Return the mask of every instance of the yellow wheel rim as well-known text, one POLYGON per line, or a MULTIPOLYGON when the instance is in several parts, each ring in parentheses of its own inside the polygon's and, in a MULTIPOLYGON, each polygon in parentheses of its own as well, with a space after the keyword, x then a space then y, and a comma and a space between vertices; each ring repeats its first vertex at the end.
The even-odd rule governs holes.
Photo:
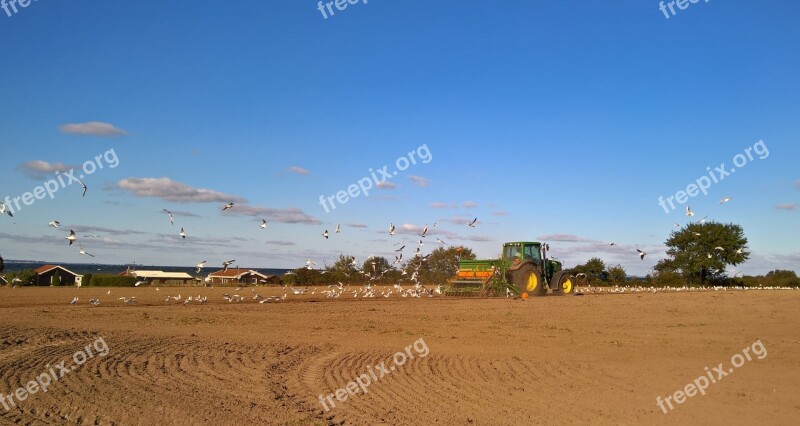
POLYGON ((531 273, 528 278, 526 290, 530 292, 532 292, 536 290, 538 286, 538 278, 537 274, 533 273, 531 273))
POLYGON ((565 294, 566 293, 571 293, 573 286, 573 284, 570 278, 567 278, 562 284, 562 288, 565 294))

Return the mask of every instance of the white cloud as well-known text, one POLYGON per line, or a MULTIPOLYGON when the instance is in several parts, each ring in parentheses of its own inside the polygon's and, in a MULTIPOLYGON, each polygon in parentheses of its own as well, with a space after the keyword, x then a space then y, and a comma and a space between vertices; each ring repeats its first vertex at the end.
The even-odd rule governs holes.
POLYGON ((365 224, 359 223, 347 223, 346 226, 353 228, 365 228, 369 227, 365 224))
POLYGON ((452 208, 457 208, 458 206, 454 204, 450 204, 442 202, 434 202, 431 204, 431 208, 439 209, 452 208))
POLYGON ((420 177, 421 176, 410 175, 409 178, 416 186, 421 187, 425 187, 429 186, 430 181, 426 178, 420 177))
POLYGON ((779 204, 775 206, 776 209, 783 210, 795 210, 797 207, 797 205, 793 203, 786 203, 784 204, 779 204))
POLYGON ((225 214, 243 216, 249 216, 262 218, 266 218, 268 222, 296 224, 321 224, 321 221, 309 215, 299 208, 293 208, 281 209, 244 205, 238 205, 233 208, 225 212, 225 214))
POLYGON ((294 173, 304 175, 309 175, 310 171, 307 169, 302 168, 297 166, 293 166, 286 168, 288 169, 286 170, 294 173))
POLYGON ((387 181, 383 181, 376 184, 376 187, 380 189, 391 190, 396 189, 397 185, 393 183, 387 181))
POLYGON ((167 177, 157 178, 140 178, 130 177, 117 182, 116 187, 120 189, 130 191, 135 197, 152 197, 159 198, 165 201, 183 203, 230 202, 241 203, 247 201, 243 198, 220 192, 202 188, 196 188, 173 180, 167 177))
POLYGON ((86 135, 104 137, 108 137, 119 136, 127 134, 125 130, 118 128, 111 124, 102 122, 87 122, 85 123, 66 124, 59 126, 59 130, 63 133, 71 134, 86 135))
POLYGON ((478 204, 474 202, 470 201, 466 201, 468 202, 464 202, 464 204, 463 204, 465 208, 474 208, 478 207, 478 204))
POLYGON ((38 179, 43 177, 47 174, 58 172, 63 172, 77 167, 78 166, 73 166, 63 163, 58 162, 52 163, 39 160, 34 160, 19 165, 18 169, 22 171, 29 176, 38 179))

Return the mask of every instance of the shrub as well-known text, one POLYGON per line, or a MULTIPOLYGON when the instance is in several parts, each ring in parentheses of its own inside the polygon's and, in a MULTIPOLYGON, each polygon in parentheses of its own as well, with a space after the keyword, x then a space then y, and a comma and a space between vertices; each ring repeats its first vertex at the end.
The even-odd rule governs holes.
POLYGON ((83 285, 90 285, 93 287, 134 287, 137 280, 136 277, 115 275, 92 275, 89 284, 84 283, 83 285))

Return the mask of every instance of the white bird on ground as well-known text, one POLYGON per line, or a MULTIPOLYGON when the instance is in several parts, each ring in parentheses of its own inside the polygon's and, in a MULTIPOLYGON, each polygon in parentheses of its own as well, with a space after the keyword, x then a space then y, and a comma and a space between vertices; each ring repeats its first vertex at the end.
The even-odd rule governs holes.
POLYGON ((140 280, 135 283, 135 287, 138 287, 142 285, 146 284, 146 281, 142 280, 140 280))
POLYGON ((647 253, 639 249, 636 249, 639 255, 641 261, 642 260, 643 260, 647 253))
POLYGON ((264 219, 262 219, 262 222, 260 226, 261 229, 266 229, 268 226, 267 221, 264 219))
POLYGON ((48 222, 48 226, 52 226, 54 228, 58 228, 60 226, 60 222, 56 220, 55 220, 48 222))
POLYGON ((162 209, 163 212, 167 213, 170 221, 171 225, 174 225, 174 218, 172 212, 166 209, 162 209))
POLYGON ((200 272, 205 265, 206 263, 206 261, 204 260, 196 265, 196 273, 200 273, 200 272))
POLYGON ((733 197, 726 197, 722 199, 719 204, 722 205, 730 201, 733 197))
POLYGON ((97 298, 93 299, 90 299, 89 303, 94 306, 99 306, 100 304, 100 303, 99 299, 95 299, 97 298))
POLYGON ((180 235, 182 239, 185 239, 186 238, 186 234, 184 228, 182 227, 179 234, 180 235))
POLYGON ((83 195, 84 197, 86 193, 88 188, 80 179, 77 179, 77 180, 83 189, 82 197, 83 195))
POLYGON ((86 255, 91 257, 95 257, 95 256, 85 251, 83 247, 81 246, 80 245, 79 254, 82 255, 86 255))
POLYGON ((232 202, 230 202, 223 207, 222 211, 225 211, 233 208, 234 207, 234 203, 232 202))
POLYGON ((120 300, 121 300, 126 304, 133 304, 137 303, 136 298, 137 297, 132 297, 128 298, 124 297, 121 297, 117 299, 120 300))
POLYGON ((77 304, 79 299, 76 295, 71 301, 70 304, 73 305, 77 304))
POLYGON ((236 261, 234 260, 229 260, 231 261, 227 261, 223 262, 223 272, 227 271, 228 267, 233 263, 236 261))
POLYGON ((686 216, 694 216, 694 213, 688 205, 686 208, 686 216))
POLYGON ((476 222, 477 222, 477 218, 476 216, 472 222, 467 225, 470 227, 475 228, 476 222))
POLYGON ((69 243, 68 245, 70 246, 75 242, 77 238, 75 234, 74 230, 70 230, 70 234, 66 237, 64 238, 66 239, 70 242, 69 243))

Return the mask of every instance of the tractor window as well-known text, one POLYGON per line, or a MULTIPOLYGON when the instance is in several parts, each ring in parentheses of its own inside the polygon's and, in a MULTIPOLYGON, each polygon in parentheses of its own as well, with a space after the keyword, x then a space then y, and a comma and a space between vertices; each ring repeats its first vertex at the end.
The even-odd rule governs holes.
POLYGON ((505 247, 505 251, 504 256, 505 259, 513 259, 521 256, 519 246, 515 245, 510 245, 505 247))
POLYGON ((529 245, 524 248, 524 257, 526 260, 530 260, 539 261, 540 259, 540 254, 537 246, 533 245, 529 245))

